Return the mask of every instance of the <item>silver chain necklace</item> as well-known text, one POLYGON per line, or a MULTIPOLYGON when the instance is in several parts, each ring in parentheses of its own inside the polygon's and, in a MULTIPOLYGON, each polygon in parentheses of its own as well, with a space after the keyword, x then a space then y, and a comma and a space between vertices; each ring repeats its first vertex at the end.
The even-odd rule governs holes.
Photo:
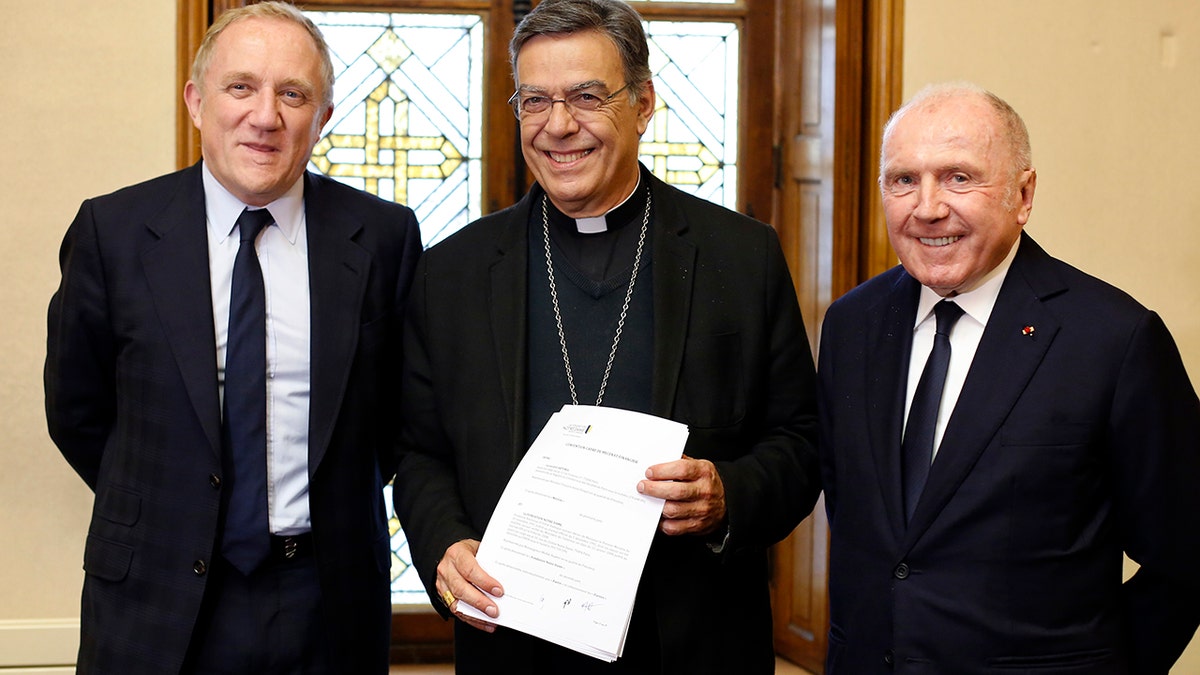
MULTIPOLYGON (((600 406, 602 402, 611 370, 622 333, 623 327, 639 271, 640 261, 647 232, 651 208, 650 193, 647 189, 647 201, 629 284, 624 300, 607 363, 597 397, 595 405, 600 406)), ((544 195, 542 202, 542 219, 544 239, 544 245, 550 291, 572 404, 578 405, 576 390, 562 322, 550 246, 550 240, 547 210, 548 197, 544 195)))

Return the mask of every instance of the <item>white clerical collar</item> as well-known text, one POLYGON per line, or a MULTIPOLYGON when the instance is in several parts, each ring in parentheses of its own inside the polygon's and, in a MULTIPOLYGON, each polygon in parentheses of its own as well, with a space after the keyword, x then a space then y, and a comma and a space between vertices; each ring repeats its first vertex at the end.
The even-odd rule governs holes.
MULTIPOLYGON (((243 210, 248 207, 238 199, 221 184, 211 172, 206 163, 202 162, 202 170, 207 220, 219 242, 231 234, 238 218, 243 210)), ((303 173, 286 193, 266 206, 279 229, 290 243, 295 243, 303 217, 304 203, 303 173)))
POLYGON ((608 231, 607 222, 607 215, 624 205, 637 191, 640 184, 640 170, 638 173, 638 181, 629 195, 619 203, 600 216, 574 219, 576 226, 578 232, 582 234, 596 234, 608 231))
MULTIPOLYGON (((963 309, 965 314, 971 317, 985 327, 999 295, 1001 287, 1014 259, 1020 242, 1019 236, 1004 260, 984 276, 971 290, 955 295, 952 300, 963 309)), ((915 328, 925 321, 931 314, 934 306, 944 298, 928 287, 922 286, 916 316, 915 328)))

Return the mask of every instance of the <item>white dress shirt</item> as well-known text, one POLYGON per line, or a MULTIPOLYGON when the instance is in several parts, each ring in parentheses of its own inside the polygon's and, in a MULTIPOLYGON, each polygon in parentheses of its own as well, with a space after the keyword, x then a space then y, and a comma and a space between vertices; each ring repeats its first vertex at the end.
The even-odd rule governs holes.
MULTIPOLYGON (((306 228, 302 177, 285 195, 266 206, 276 223, 264 229, 257 241, 257 252, 264 280, 266 305, 267 413, 267 483, 270 529, 276 535, 294 535, 311 530, 308 496, 308 443, 310 387, 310 299, 306 228)), ((246 206, 225 189, 212 175, 207 166, 202 164, 208 232, 209 261, 217 357, 219 391, 223 401, 226 352, 233 264, 240 244, 235 221, 246 206)))
MULTIPOLYGON (((1019 243, 1019 238, 1002 262, 984 277, 974 289, 954 296, 951 300, 965 311, 950 332, 951 356, 936 423, 933 454, 936 459, 943 434, 953 411, 1004 280, 1015 256, 1019 243)), ((904 420, 906 424, 916 388, 932 348, 936 325, 933 308, 943 298, 927 287, 922 286, 920 294, 909 364, 904 420)))

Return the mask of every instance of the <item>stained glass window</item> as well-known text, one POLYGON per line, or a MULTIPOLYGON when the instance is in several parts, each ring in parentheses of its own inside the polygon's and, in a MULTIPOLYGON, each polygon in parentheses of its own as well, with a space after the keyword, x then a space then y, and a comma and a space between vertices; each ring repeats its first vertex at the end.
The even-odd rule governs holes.
POLYGON ((676 22, 655 21, 645 24, 651 49, 650 62, 659 106, 640 144, 641 160, 661 179, 689 192, 732 209, 736 209, 738 32, 736 24, 719 22, 676 22))
POLYGON ((428 604, 428 598, 412 561, 406 538, 394 510, 392 495, 392 484, 384 487, 384 495, 387 512, 392 553, 391 558, 391 583, 392 601, 393 605, 406 604, 428 604))
POLYGON ((333 56, 336 79, 333 116, 313 152, 310 168, 387 199, 406 204, 416 212, 426 247, 431 245, 481 215, 482 63, 482 20, 478 15, 365 12, 307 12, 327 39, 333 56))

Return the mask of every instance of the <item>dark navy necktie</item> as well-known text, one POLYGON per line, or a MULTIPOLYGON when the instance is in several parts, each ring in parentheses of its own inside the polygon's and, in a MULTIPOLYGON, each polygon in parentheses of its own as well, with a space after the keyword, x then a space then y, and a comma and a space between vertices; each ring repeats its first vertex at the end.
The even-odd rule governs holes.
POLYGON ((222 555, 243 574, 249 575, 267 558, 270 548, 266 475, 266 323, 264 283, 255 248, 256 236, 274 220, 266 209, 252 211, 246 208, 237 220, 240 244, 233 268, 225 370, 223 425, 224 460, 228 501, 222 540, 222 555))
POLYGON ((950 332, 963 311, 956 303, 942 300, 935 305, 936 329, 932 349, 915 391, 911 404, 902 444, 902 478, 906 516, 910 521, 926 482, 932 461, 938 414, 951 353, 950 332))

